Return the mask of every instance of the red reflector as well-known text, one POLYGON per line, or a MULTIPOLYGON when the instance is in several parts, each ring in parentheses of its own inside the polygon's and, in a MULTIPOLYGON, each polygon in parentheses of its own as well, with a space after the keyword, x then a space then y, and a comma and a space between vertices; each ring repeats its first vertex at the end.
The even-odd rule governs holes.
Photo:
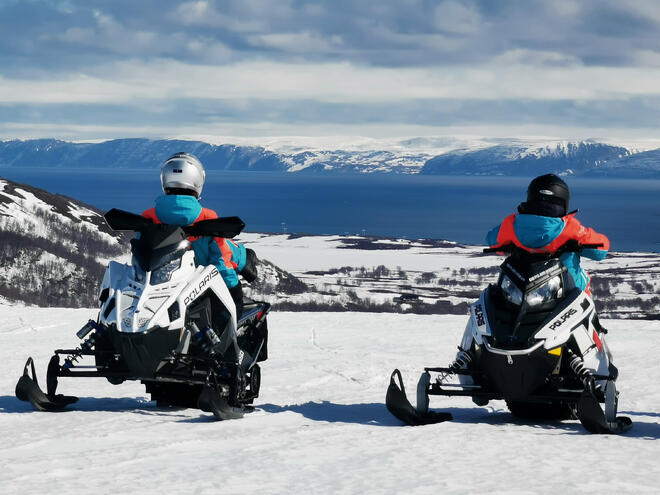
POLYGON ((594 329, 593 332, 593 339, 596 346, 599 352, 602 351, 603 346, 602 342, 597 333, 594 329))
POLYGON ((264 312, 262 309, 257 315, 257 319, 261 319, 262 315, 263 317, 264 312))

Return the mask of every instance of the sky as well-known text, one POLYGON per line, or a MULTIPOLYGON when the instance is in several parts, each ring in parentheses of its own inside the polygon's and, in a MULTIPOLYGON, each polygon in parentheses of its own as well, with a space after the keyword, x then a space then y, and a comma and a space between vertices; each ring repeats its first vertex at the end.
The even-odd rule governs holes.
POLYGON ((327 0, 198 0, 183 2, 167 0, 0 0, 0 139, 48 137, 82 141, 124 137, 201 138, 214 143, 229 136, 258 140, 270 136, 363 136, 373 138, 455 135, 497 137, 549 136, 564 139, 607 138, 614 140, 654 139, 660 135, 660 4, 653 0, 560 0, 546 1, 524 0, 327 0))

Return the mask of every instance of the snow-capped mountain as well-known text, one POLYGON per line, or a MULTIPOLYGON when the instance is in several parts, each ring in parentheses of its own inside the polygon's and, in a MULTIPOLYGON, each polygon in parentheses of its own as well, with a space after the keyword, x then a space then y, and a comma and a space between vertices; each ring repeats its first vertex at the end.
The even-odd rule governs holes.
POLYGON ((50 139, 38 139, 25 141, 15 140, 0 142, 0 165, 16 167, 52 167, 105 168, 156 168, 169 156, 181 150, 196 154, 209 169, 277 171, 287 169, 279 156, 260 147, 225 145, 217 146, 197 141, 135 139, 120 139, 98 143, 75 143, 50 139))
POLYGON ((0 167, 58 167, 155 169, 170 155, 178 151, 194 152, 210 170, 229 170, 322 173, 379 173, 465 175, 530 175, 552 171, 560 174, 623 177, 660 177, 659 149, 640 151, 636 148, 589 140, 585 141, 443 138, 414 138, 394 140, 359 140, 349 138, 345 140, 311 141, 307 139, 283 138, 248 142, 237 139, 238 144, 212 144, 200 141, 179 140, 120 139, 97 143, 75 143, 49 139, 0 141, 0 167))
POLYGON ((437 156, 427 161, 420 173, 425 174, 448 175, 464 174, 487 175, 537 175, 553 171, 560 174, 575 175, 589 174, 606 165, 610 173, 616 173, 618 168, 626 168, 621 164, 634 155, 627 148, 594 142, 581 141, 583 142, 560 142, 541 145, 535 144, 502 144, 478 150, 462 149, 437 156))

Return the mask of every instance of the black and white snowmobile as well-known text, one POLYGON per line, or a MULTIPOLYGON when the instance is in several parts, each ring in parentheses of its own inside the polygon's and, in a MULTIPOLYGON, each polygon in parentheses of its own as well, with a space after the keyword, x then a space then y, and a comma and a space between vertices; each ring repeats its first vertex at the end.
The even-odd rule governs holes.
MULTIPOLYGON (((239 418, 253 409, 250 405, 258 395, 260 386, 260 368, 257 363, 267 358, 267 314, 270 308, 269 303, 249 301, 245 303, 242 315, 237 322, 235 304, 216 266, 196 266, 188 237, 204 236, 235 237, 245 225, 237 216, 201 221, 191 226, 158 225, 141 216, 113 209, 104 216, 111 229, 140 232, 131 242, 131 265, 110 261, 100 289, 100 310, 96 321, 91 320, 76 333, 83 342, 74 350, 55 350, 47 368, 47 392, 43 392, 38 384, 32 359, 28 357, 23 374, 16 385, 16 396, 45 411, 57 411, 77 401, 76 397, 56 394, 58 379, 64 377, 104 377, 115 385, 127 380, 140 380, 156 404, 199 408, 221 419, 239 418), (83 364, 87 355, 95 364, 83 364)), ((248 263, 241 273, 249 282, 256 277, 255 255, 248 249, 248 263)))
POLYGON ((386 404, 391 413, 407 424, 416 425, 435 423, 452 419, 449 413, 429 410, 429 395, 468 396, 478 405, 483 406, 491 400, 505 400, 513 416, 537 419, 578 419, 590 433, 622 433, 633 425, 628 417, 617 417, 618 394, 615 384, 618 372, 612 361, 612 356, 603 336, 606 332, 599 324, 592 298, 585 292, 576 287, 572 277, 558 258, 560 254, 594 247, 569 242, 553 255, 530 253, 513 245, 484 249, 486 253, 505 252, 509 255, 501 266, 498 282, 487 287, 470 307, 470 317, 455 361, 446 368, 425 368, 418 382, 416 408, 408 401, 399 370, 393 370, 386 398, 386 404))

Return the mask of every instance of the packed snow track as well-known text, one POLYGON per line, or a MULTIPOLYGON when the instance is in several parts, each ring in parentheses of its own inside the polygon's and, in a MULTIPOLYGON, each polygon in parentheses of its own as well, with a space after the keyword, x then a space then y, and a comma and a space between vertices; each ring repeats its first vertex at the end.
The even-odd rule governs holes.
POLYGON ((384 399, 392 368, 401 369, 407 389, 414 390, 419 371, 426 365, 446 365, 453 357, 467 317, 348 313, 270 313, 269 360, 263 363, 263 381, 256 411, 239 420, 218 422, 209 414, 196 409, 157 408, 138 381, 114 386, 102 379, 60 379, 59 392, 81 397, 68 412, 42 413, 14 397, 14 387, 29 354, 34 357, 40 381, 45 380, 45 369, 53 350, 78 345, 75 331, 95 313, 91 310, 47 309, 0 305, 0 350, 1 356, 0 427, 3 439, 0 455, 0 493, 27 493, 307 493, 549 493, 568 490, 581 493, 652 493, 660 487, 660 464, 657 457, 660 434, 660 365, 657 355, 660 321, 607 320, 608 339, 619 368, 620 413, 632 417, 634 428, 621 436, 589 435, 577 421, 535 423, 516 421, 500 401, 481 408, 464 398, 432 399, 430 407, 451 412, 454 421, 414 428, 404 426, 385 409, 384 399))

